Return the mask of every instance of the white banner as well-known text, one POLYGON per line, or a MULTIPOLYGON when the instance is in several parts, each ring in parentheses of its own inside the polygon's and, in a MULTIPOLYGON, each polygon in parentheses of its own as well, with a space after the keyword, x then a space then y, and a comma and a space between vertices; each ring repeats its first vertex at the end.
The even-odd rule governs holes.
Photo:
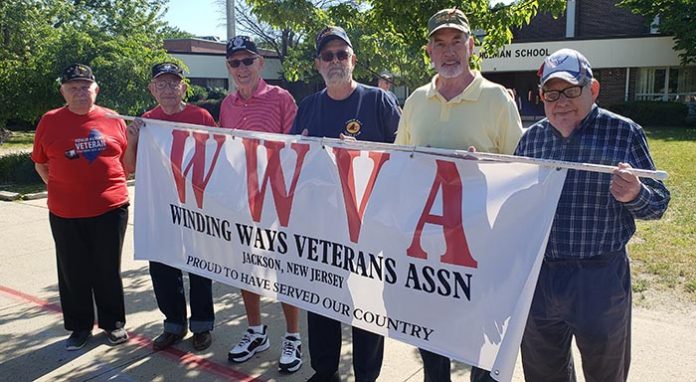
POLYGON ((230 135, 230 130, 194 131, 185 126, 148 120, 140 134, 135 201, 135 259, 157 261, 309 310, 488 370, 499 380, 510 380, 565 172, 535 165, 478 161, 397 150, 395 146, 377 145, 378 150, 366 150, 364 145, 271 134, 243 133, 244 137, 230 135))

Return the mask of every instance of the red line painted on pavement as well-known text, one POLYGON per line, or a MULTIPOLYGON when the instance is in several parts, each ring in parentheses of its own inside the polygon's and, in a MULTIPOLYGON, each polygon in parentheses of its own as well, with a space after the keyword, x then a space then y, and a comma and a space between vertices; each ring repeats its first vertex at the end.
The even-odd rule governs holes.
MULTIPOLYGON (((160 354, 165 355, 169 358, 177 360, 179 363, 187 365, 194 365, 212 373, 241 382, 267 382, 264 380, 247 374, 238 370, 230 368, 218 363, 210 361, 189 352, 183 351, 174 347, 170 347, 159 352, 160 354)), ((129 342, 134 342, 144 348, 152 346, 152 340, 146 337, 129 333, 129 342)))
MULTIPOLYGON (((208 372, 222 376, 234 381, 245 382, 266 382, 265 380, 258 377, 251 376, 243 372, 206 359, 185 351, 171 347, 156 353, 167 356, 167 358, 175 360, 184 365, 193 365, 208 372)), ((0 285, 0 291, 8 296, 34 304, 43 310, 58 314, 62 313, 60 306, 11 288, 0 285)), ((137 345, 142 348, 147 348, 152 346, 152 340, 143 336, 129 332, 129 342, 137 345)))
POLYGON ((10 296, 18 299, 27 301, 39 306, 41 309, 49 311, 55 313, 63 313, 60 306, 30 295, 24 293, 10 288, 5 287, 0 284, 0 291, 10 296))

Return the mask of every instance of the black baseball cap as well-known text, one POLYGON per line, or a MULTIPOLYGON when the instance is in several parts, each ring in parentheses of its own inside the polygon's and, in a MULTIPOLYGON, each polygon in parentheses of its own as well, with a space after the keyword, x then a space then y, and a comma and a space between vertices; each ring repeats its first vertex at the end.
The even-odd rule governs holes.
POLYGON ((162 75, 167 74, 171 74, 176 76, 182 79, 184 78, 183 71, 177 64, 170 62, 162 62, 164 63, 155 64, 152 69, 151 79, 154 79, 162 75))
POLYGON ((95 78, 93 74, 92 70, 89 66, 82 64, 73 64, 65 68, 62 72, 60 79, 61 84, 71 81, 76 80, 95 82, 95 78))
POLYGON ((348 36, 346 32, 343 28, 336 26, 326 26, 323 30, 319 32, 316 38, 316 46, 317 54, 318 56, 325 44, 332 40, 339 39, 345 42, 348 46, 352 48, 352 45, 348 36))
POLYGON ((226 56, 227 58, 231 57, 234 53, 241 51, 247 51, 254 54, 259 55, 258 50, 255 43, 251 39, 249 36, 242 36, 240 35, 228 40, 226 48, 226 56))

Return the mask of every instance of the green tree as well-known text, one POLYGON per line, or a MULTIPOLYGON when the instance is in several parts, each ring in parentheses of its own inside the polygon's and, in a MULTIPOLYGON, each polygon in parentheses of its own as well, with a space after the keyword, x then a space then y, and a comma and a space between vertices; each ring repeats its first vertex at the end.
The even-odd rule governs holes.
POLYGON ((623 0, 617 6, 628 8, 634 13, 645 17, 647 21, 652 22, 656 17, 660 17, 658 26, 660 33, 668 35, 673 35, 675 42, 674 49, 679 52, 679 56, 683 65, 696 61, 696 1, 692 0, 623 0))
POLYGON ((4 0, 0 6, 0 86, 3 90, 0 94, 0 127, 8 120, 35 121, 48 109, 60 106, 63 101, 59 93, 57 78, 64 67, 77 61, 92 66, 100 88, 98 103, 124 114, 138 114, 153 103, 146 89, 149 78, 149 69, 153 63, 171 59, 163 47, 163 38, 181 32, 165 24, 161 17, 168 0, 75 0, 71 1, 51 0, 4 0))
POLYGON ((539 12, 550 12, 558 16, 566 7, 564 0, 518 0, 507 5, 501 4, 491 5, 488 0, 455 1, 429 0, 405 3, 400 0, 325 0, 321 1, 299 0, 246 0, 257 19, 272 26, 278 30, 291 30, 298 38, 299 43, 287 53, 283 66, 285 77, 291 80, 312 80, 317 76, 313 69, 314 45, 314 36, 324 25, 331 24, 343 26, 350 35, 359 60, 355 75, 359 78, 369 78, 384 70, 396 73, 403 84, 414 87, 423 84, 430 77, 429 64, 425 51, 427 22, 430 16, 440 9, 457 6, 465 12, 477 34, 485 37, 480 47, 487 52, 496 52, 505 44, 511 42, 512 34, 511 29, 525 25, 539 12))
POLYGON ((42 1, 9 0, 0 2, 0 90, 0 127, 4 126, 8 118, 24 121, 32 121, 51 105, 55 104, 57 93, 55 82, 56 74, 53 61, 42 61, 60 38, 60 34, 55 33, 54 23, 66 13, 66 6, 61 2, 48 0, 42 1))

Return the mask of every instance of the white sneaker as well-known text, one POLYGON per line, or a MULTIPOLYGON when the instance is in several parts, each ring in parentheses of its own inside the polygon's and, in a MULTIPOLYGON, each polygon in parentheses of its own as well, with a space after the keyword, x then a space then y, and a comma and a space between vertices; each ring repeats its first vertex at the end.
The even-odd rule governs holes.
POLYGON ((281 355, 279 362, 279 371, 287 373, 292 373, 300 369, 302 365, 301 341, 293 336, 288 336, 283 338, 282 344, 281 355))
POLYGON ((247 329, 247 331, 237 345, 228 352, 228 361, 239 362, 245 362, 259 352, 267 350, 270 346, 267 334, 267 326, 264 324, 262 333, 256 333, 251 329, 247 329))

